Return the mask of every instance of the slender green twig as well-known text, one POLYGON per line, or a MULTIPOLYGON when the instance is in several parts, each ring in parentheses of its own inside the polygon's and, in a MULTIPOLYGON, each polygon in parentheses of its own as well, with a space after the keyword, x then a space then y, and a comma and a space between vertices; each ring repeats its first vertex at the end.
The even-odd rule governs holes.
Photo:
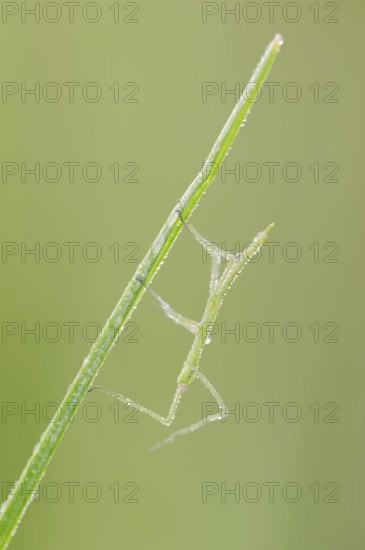
POLYGON ((257 96, 257 91, 265 81, 282 44, 282 38, 277 34, 267 48, 250 81, 232 112, 212 149, 202 170, 188 188, 169 216, 126 289, 106 323, 98 339, 93 346, 68 390, 54 417, 42 435, 13 490, 0 510, 0 550, 4 549, 8 545, 29 505, 35 497, 38 486, 44 475, 51 460, 57 449, 66 430, 71 423, 73 415, 77 410, 112 348, 118 336, 145 292, 145 288, 137 279, 150 283, 172 247, 182 228, 182 222, 176 211, 177 206, 184 219, 188 220, 203 194, 214 178, 217 168, 223 160, 250 111, 251 107, 257 96))

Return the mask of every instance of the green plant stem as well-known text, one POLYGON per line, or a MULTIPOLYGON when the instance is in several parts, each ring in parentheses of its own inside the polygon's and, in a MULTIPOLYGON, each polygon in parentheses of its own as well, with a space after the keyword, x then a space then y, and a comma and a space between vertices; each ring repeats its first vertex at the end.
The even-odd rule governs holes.
POLYGON ((182 228, 182 223, 176 211, 178 207, 184 219, 188 219, 198 204, 199 200, 214 178, 217 170, 231 146, 257 97, 257 90, 262 87, 282 44, 282 37, 277 34, 267 48, 249 83, 232 112, 210 153, 203 169, 189 186, 179 202, 174 208, 134 275, 105 325, 98 339, 94 344, 67 392, 54 417, 42 435, 13 490, 0 510, 0 550, 7 547, 29 505, 35 497, 38 486, 74 415, 101 368, 115 341, 145 292, 145 287, 136 279, 138 278, 150 283, 172 247, 182 228))

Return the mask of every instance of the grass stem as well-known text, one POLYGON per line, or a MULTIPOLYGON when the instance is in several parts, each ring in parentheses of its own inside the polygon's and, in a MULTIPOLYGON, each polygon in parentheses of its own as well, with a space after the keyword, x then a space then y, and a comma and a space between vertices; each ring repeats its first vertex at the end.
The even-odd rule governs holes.
POLYGON ((94 344, 67 392, 54 417, 42 435, 13 490, 0 509, 0 550, 6 548, 17 529, 29 505, 35 497, 38 487, 75 413, 100 370, 120 333, 145 292, 145 288, 137 279, 150 283, 175 242, 182 228, 182 223, 176 211, 177 206, 185 220, 189 218, 204 193, 214 178, 217 170, 231 146, 253 105, 257 95, 267 77, 282 44, 282 38, 277 34, 267 48, 239 101, 235 106, 223 129, 213 147, 202 170, 188 188, 169 216, 124 292, 106 323, 98 339, 94 344))

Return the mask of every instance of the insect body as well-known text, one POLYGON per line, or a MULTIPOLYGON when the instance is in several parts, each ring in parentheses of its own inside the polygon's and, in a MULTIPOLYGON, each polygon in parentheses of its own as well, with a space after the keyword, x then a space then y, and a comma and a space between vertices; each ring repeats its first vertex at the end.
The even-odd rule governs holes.
POLYGON ((212 262, 208 300, 201 320, 197 322, 185 317, 176 311, 156 293, 142 279, 137 279, 153 296, 157 301, 166 315, 173 321, 194 334, 193 342, 183 366, 177 379, 177 387, 169 411, 165 417, 160 415, 124 396, 110 391, 98 386, 91 387, 89 391, 98 389, 150 416, 165 426, 170 426, 174 421, 182 396, 192 382, 196 379, 200 380, 217 402, 219 412, 208 416, 192 425, 174 432, 165 439, 149 449, 155 450, 171 442, 178 436, 193 432, 205 424, 224 419, 228 413, 226 406, 216 389, 200 371, 200 359, 205 346, 210 342, 209 331, 207 332, 206 327, 213 326, 223 302, 224 296, 246 264, 256 255, 265 241, 274 224, 270 225, 265 231, 258 233, 244 251, 237 254, 229 253, 219 249, 206 240, 194 229, 192 225, 184 220, 181 211, 176 211, 181 222, 201 245, 206 249, 207 253, 211 256, 212 262), (219 273, 222 259, 226 260, 226 266, 221 275, 219 273))

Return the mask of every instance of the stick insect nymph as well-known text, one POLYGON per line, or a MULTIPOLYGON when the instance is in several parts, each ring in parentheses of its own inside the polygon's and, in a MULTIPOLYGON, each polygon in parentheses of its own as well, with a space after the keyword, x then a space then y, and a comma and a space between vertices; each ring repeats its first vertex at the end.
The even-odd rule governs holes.
POLYGON ((178 436, 193 432, 205 424, 224 419, 228 413, 226 406, 219 393, 200 370, 200 359, 205 346, 210 342, 210 333, 220 310, 225 295, 247 263, 259 252, 274 224, 270 224, 265 230, 257 234, 251 243, 241 252, 236 254, 224 251, 202 237, 189 222, 185 221, 181 210, 176 210, 181 222, 212 258, 212 263, 209 288, 209 295, 206 306, 200 321, 196 322, 178 313, 141 279, 137 279, 150 293, 157 301, 168 318, 194 334, 194 340, 178 377, 176 390, 167 415, 163 416, 118 393, 114 393, 99 386, 92 386, 89 391, 97 389, 146 414, 166 426, 170 426, 174 421, 182 396, 192 382, 196 379, 200 380, 216 401, 219 412, 212 414, 185 428, 175 431, 162 441, 148 450, 155 450, 171 442, 178 436), (221 275, 219 273, 222 260, 227 263, 221 275))

